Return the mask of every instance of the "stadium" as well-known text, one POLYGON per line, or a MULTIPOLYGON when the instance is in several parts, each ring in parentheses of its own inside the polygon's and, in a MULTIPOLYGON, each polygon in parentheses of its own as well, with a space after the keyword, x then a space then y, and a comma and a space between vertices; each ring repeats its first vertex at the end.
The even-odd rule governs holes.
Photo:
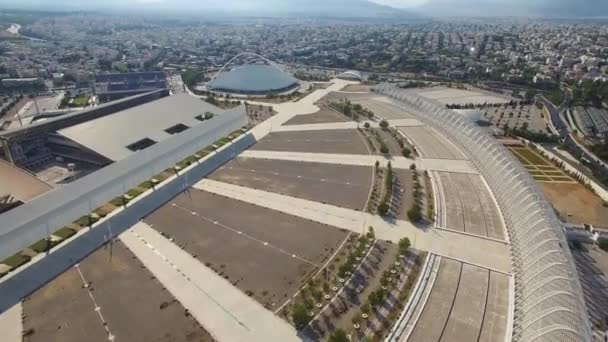
POLYGON ((259 97, 273 95, 284 95, 289 94, 295 91, 299 88, 299 84, 298 80, 271 61, 261 56, 254 54, 242 54, 236 56, 220 69, 213 79, 206 84, 206 90, 217 95, 227 95, 237 97, 259 97), (232 62, 243 55, 256 58, 251 62, 256 64, 246 64, 235 67, 228 71, 225 71, 232 62))

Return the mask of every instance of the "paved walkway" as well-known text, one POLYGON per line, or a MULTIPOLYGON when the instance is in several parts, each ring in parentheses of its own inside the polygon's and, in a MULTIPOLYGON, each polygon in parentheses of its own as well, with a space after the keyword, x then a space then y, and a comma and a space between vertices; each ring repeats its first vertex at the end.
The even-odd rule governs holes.
MULTIPOLYGON (((372 121, 365 121, 359 122, 350 121, 346 122, 325 123, 311 124, 289 125, 279 127, 273 130, 275 132, 300 131, 329 130, 352 129, 356 129, 364 126, 365 123, 369 123, 370 127, 378 128, 379 124, 372 121)), ((389 126, 394 127, 416 127, 423 126, 423 123, 416 119, 402 119, 398 120, 389 120, 389 126)))
POLYGON ((467 262, 476 265, 506 273, 511 273, 509 250, 508 244, 445 230, 419 228, 407 221, 396 220, 391 223, 378 216, 363 212, 341 208, 321 203, 234 185, 207 179, 201 181, 194 185, 195 188, 281 212, 303 218, 360 233, 367 231, 367 227, 373 226, 375 233, 378 238, 395 242, 404 237, 408 237, 411 241, 414 248, 431 252, 467 262))
POLYGON ((21 301, 8 310, 0 314, 0 334, 2 342, 22 342, 22 332, 23 328, 22 323, 22 306, 21 301))
POLYGON ((214 338, 219 341, 300 341, 294 328, 250 297, 245 294, 173 243, 161 235, 147 224, 140 222, 124 233, 119 237, 127 246, 158 279, 214 338))
POLYGON ((278 104, 259 103, 251 101, 247 103, 269 106, 270 104, 277 113, 277 114, 268 119, 262 123, 253 128, 251 131, 254 136, 258 141, 271 132, 277 129, 283 124, 295 116, 305 114, 312 114, 317 112, 320 108, 314 104, 322 98, 331 92, 337 91, 349 84, 356 84, 359 82, 345 81, 347 80, 334 79, 332 85, 325 89, 319 89, 296 102, 289 102, 278 104))
POLYGON ((409 169, 413 162, 419 170, 429 170, 460 173, 477 174, 479 173, 470 162, 466 160, 436 159, 426 158, 421 158, 411 159, 403 157, 393 157, 387 158, 382 155, 363 155, 296 152, 269 151, 257 150, 248 150, 241 153, 238 157, 265 159, 270 159, 309 162, 364 166, 373 166, 377 160, 385 165, 389 160, 394 168, 409 169))

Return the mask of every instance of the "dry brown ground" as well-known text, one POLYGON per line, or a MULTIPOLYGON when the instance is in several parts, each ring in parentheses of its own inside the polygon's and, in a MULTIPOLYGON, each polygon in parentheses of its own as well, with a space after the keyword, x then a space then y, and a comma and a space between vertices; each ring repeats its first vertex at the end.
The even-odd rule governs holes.
POLYGON ((291 125, 312 124, 329 123, 342 122, 353 121, 343 114, 331 109, 322 108, 318 112, 311 114, 297 115, 285 123, 284 125, 291 125))
POLYGON ((108 341, 108 333, 95 308, 96 303, 107 324, 107 329, 119 341, 195 341, 208 342, 214 340, 191 316, 187 315, 183 307, 121 242, 117 240, 112 247, 101 248, 79 263, 79 270, 73 267, 28 297, 23 303, 24 317, 24 332, 30 332, 29 336, 24 338, 25 342, 47 341, 108 341), (84 288, 82 276, 90 286, 84 288), (89 290, 95 302, 90 298, 89 290))
POLYGON ((316 271, 333 252, 347 234, 342 230, 253 205, 195 189, 180 195, 145 219, 147 223, 157 230, 172 238, 174 242, 243 291, 271 309, 282 303, 300 287, 303 280, 316 271))
POLYGON ((539 183, 538 183, 550 203, 555 207, 562 217, 568 221, 578 223, 585 223, 603 227, 608 227, 608 208, 603 206, 601 199, 583 186, 579 184, 540 183, 539 183))
POLYGON ((369 92, 370 90, 370 86, 366 85, 358 84, 349 84, 351 85, 346 85, 345 87, 341 89, 341 91, 354 92, 369 92))
POLYGON ((334 205, 351 209, 364 210, 370 192, 372 171, 371 167, 314 163, 246 158, 240 158, 230 162, 214 172, 209 178, 220 181, 247 187, 334 205))

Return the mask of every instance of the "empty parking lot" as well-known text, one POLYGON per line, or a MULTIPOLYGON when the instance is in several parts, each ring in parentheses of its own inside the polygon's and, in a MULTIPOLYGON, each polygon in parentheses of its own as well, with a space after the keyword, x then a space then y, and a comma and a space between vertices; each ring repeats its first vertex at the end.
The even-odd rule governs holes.
POLYGON ((253 146, 251 150, 262 150, 279 151, 300 152, 323 153, 354 154, 369 154, 368 148, 363 138, 356 129, 345 129, 341 130, 298 131, 292 132, 274 132, 270 134, 253 146))
POLYGON ((370 110, 377 116, 381 118, 386 120, 407 119, 414 119, 417 117, 412 114, 407 112, 400 108, 375 98, 369 98, 365 99, 361 99, 353 100, 353 103, 357 103, 370 110))
POLYGON ((211 337, 193 318, 188 315, 182 306, 121 242, 117 240, 112 247, 108 245, 98 250, 24 300, 24 341, 108 341, 112 335, 117 341, 214 341, 211 337))
POLYGON ((301 281, 314 272, 344 239, 347 233, 342 230, 235 200, 194 189, 190 189, 150 215, 145 220, 150 226, 169 237, 178 245, 213 269, 244 292, 252 296, 270 309, 283 302, 299 288, 301 281))
POLYGON ((293 125, 312 124, 331 123, 338 122, 342 122, 353 121, 345 115, 334 110, 330 109, 323 108, 315 113, 311 114, 297 115, 285 123, 284 125, 293 125))
POLYGON ((509 276, 446 258, 442 258, 429 296, 423 310, 410 335, 408 341, 419 342, 433 342, 444 341, 459 342, 482 341, 492 342, 503 341, 506 333, 508 312, 509 294, 509 276))
POLYGON ((417 150, 423 157, 439 159, 467 159, 452 143, 438 133, 433 129, 427 126, 420 127, 399 127, 400 131, 405 134, 408 139, 414 144, 417 150))
POLYGON ((372 179, 373 168, 369 167, 313 163, 245 158, 238 158, 220 168, 208 177, 211 179, 252 188, 334 205, 351 209, 364 210, 369 195, 372 179))
POLYGON ((441 189, 437 190, 442 192, 440 197, 444 203, 439 205, 445 209, 445 228, 461 231, 472 234, 497 239, 505 239, 505 233, 499 210, 492 198, 490 191, 484 186, 483 181, 479 175, 463 174, 443 172, 437 172, 441 189))

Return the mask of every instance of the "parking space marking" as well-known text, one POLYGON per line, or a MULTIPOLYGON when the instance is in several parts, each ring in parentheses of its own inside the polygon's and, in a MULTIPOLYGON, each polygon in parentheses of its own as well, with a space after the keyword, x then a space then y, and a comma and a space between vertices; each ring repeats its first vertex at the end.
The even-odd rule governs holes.
POLYGON ((260 245, 274 249, 281 253, 292 257, 318 268, 320 266, 315 263, 309 260, 299 256, 280 247, 258 239, 233 227, 229 226, 217 221, 211 219, 199 213, 189 211, 192 210, 179 205, 175 203, 171 203, 172 207, 188 212, 192 212, 192 215, 197 217, 203 220, 225 229, 233 232, 237 234, 245 237, 260 244, 260 245))

